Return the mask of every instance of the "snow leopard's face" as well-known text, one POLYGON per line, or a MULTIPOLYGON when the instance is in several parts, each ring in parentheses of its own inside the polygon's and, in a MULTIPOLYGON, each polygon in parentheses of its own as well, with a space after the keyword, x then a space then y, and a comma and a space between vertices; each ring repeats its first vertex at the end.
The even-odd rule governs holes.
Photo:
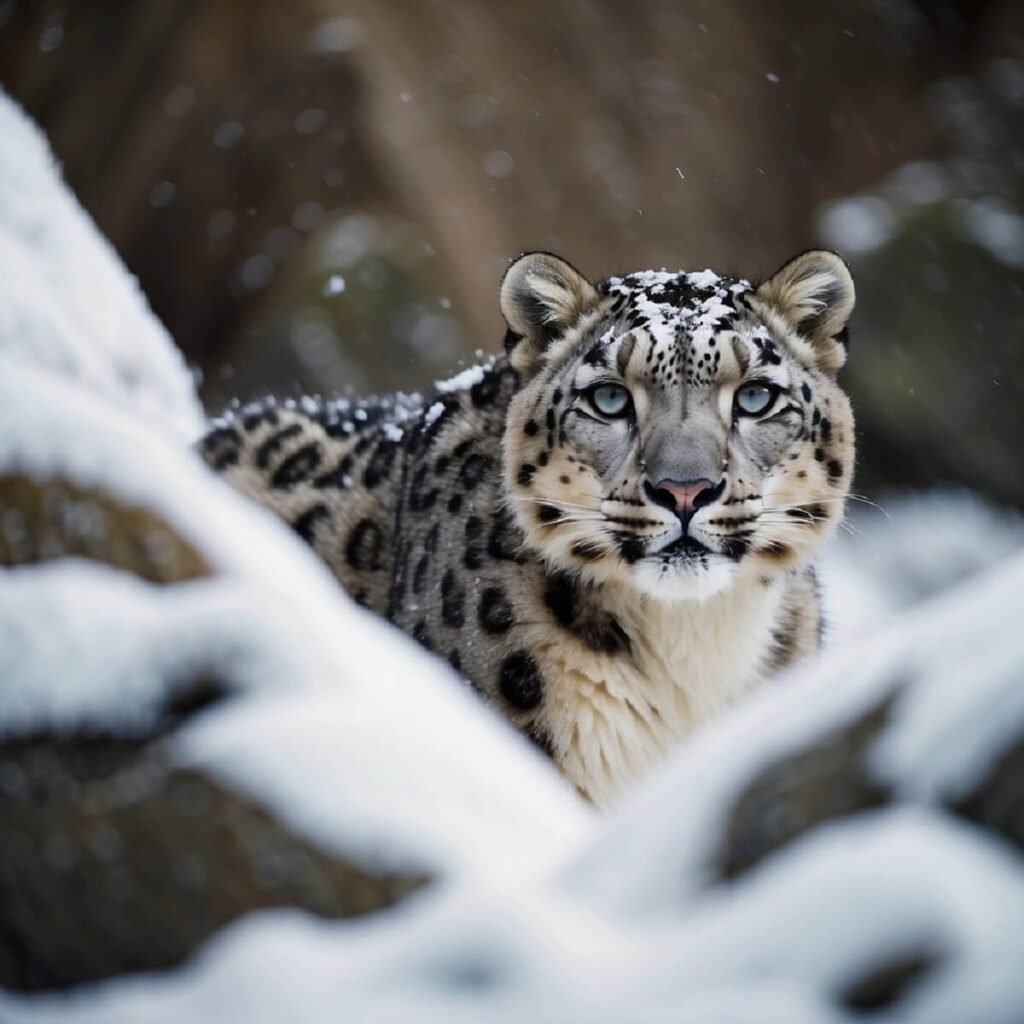
POLYGON ((748 572, 767 580, 807 560, 840 519, 853 468, 853 420, 848 400, 833 378, 846 355, 840 336, 853 305, 852 283, 843 263, 832 254, 816 252, 799 257, 759 288, 710 273, 639 272, 593 286, 560 259, 533 253, 514 263, 502 285, 502 307, 510 326, 510 360, 526 381, 511 403, 504 443, 505 474, 516 515, 531 542, 552 565, 602 580, 627 579, 642 593, 667 600, 710 596, 748 572))

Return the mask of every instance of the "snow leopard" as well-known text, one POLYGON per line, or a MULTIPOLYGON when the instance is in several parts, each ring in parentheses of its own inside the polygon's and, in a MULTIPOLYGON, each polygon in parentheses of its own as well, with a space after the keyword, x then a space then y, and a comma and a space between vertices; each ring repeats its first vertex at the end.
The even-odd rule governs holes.
POLYGON ((312 398, 237 404, 214 422, 200 447, 204 457, 232 486, 280 516, 321 556, 354 600, 386 618, 442 659, 549 756, 582 797, 603 808, 703 723, 795 661, 813 656, 821 643, 822 613, 814 567, 815 554, 841 520, 854 466, 854 427, 850 401, 835 379, 847 356, 847 324, 856 299, 851 275, 840 256, 819 249, 799 255, 758 285, 710 271, 636 271, 593 283, 564 259, 539 251, 512 261, 499 287, 499 305, 507 326, 503 353, 464 370, 427 393, 349 400, 312 398))

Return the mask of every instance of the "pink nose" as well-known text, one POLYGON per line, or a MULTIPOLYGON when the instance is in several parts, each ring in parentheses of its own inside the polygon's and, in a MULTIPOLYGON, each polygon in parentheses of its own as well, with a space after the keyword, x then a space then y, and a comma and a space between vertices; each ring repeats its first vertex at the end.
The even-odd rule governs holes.
POLYGON ((703 494, 714 486, 710 480, 704 479, 677 481, 665 479, 655 485, 655 490, 667 492, 673 499, 676 511, 680 513, 691 513, 695 507, 695 501, 703 494))

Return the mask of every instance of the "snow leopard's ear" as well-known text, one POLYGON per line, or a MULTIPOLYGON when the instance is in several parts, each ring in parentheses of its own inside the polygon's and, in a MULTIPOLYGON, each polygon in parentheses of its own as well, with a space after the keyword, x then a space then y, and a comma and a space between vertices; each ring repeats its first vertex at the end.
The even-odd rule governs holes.
POLYGON ((845 363, 847 351, 846 326, 855 304, 855 287, 847 266, 837 254, 823 250, 813 250, 797 256, 756 289, 753 298, 767 304, 797 336, 788 338, 797 355, 803 362, 834 375, 845 363))
POLYGON ((510 265, 502 280, 500 290, 500 308, 509 328, 506 344, 511 366, 525 376, 536 369, 545 347, 599 302, 599 294, 593 285, 567 262, 549 253, 534 252, 522 255, 510 265))

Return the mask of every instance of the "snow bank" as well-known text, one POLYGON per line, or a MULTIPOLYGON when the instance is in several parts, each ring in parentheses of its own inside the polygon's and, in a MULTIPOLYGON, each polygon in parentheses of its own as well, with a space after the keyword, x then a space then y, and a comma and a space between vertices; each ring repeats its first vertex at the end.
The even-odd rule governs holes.
POLYGON ((882 495, 877 503, 852 498, 842 530, 827 545, 820 569, 826 614, 826 640, 830 647, 861 635, 886 623, 899 612, 936 595, 1002 561, 1024 546, 1024 522, 1018 514, 991 506, 971 492, 945 489, 921 493, 893 493, 882 495))
POLYGON ((189 372, 163 326, 153 316, 134 279, 129 276, 114 251, 60 180, 58 169, 44 137, 13 101, 0 90, 0 271, 0 355, 21 358, 68 377, 189 439, 199 435, 203 420, 189 372))
POLYGON ((15 472, 41 482, 57 478, 153 511, 200 553, 213 569, 209 578, 161 588, 99 565, 58 562, 6 572, 0 602, 1 669, 0 736, 75 728, 144 729, 197 665, 212 669, 250 699, 230 703, 181 733, 178 748, 183 764, 201 765, 271 806, 310 835, 364 856, 385 847, 434 869, 524 870, 566 850, 584 834, 590 815, 544 760, 468 693, 448 668, 392 628, 351 603, 310 549, 273 517, 232 491, 194 454, 168 443, 165 435, 72 383, 13 361, 0 375, 0 476, 15 472))

